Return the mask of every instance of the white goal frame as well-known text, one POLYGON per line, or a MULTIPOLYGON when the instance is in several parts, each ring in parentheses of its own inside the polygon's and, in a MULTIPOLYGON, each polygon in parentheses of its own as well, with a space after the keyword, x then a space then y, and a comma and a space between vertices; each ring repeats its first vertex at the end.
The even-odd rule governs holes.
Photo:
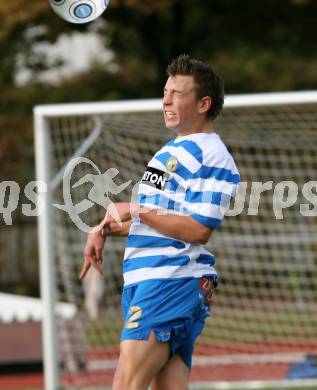
MULTIPOLYGON (((51 198, 52 179, 50 168, 50 148, 47 124, 47 119, 56 116, 96 115, 97 114, 146 111, 160 111, 162 107, 162 99, 151 99, 149 100, 125 101, 67 104, 42 105, 34 107, 34 122, 36 169, 36 180, 47 183, 47 191, 38 194, 40 203, 44 204, 44 208, 38 217, 38 229, 40 276, 40 286, 43 309, 42 331, 44 371, 45 375, 45 390, 59 390, 59 377, 57 341, 54 308, 56 303, 54 253, 52 221, 51 198)), ((317 103, 317 91, 307 91, 305 92, 268 93, 239 95, 228 95, 225 100, 225 108, 249 106, 263 106, 288 104, 317 103)), ((258 382, 243 388, 258 389, 262 387, 264 382, 258 382)), ((317 379, 303 382, 306 386, 317 385, 317 379)), ((217 388, 225 389, 234 388, 224 384, 217 388)), ((294 386, 298 386, 300 381, 294 381, 294 386)), ((59 178, 55 179, 54 187, 59 178)), ((266 387, 271 384, 265 382, 266 387)), ((204 387, 209 386, 204 382, 204 387)), ((273 381, 272 386, 277 385, 273 381)), ((293 383, 288 383, 289 387, 293 383)))

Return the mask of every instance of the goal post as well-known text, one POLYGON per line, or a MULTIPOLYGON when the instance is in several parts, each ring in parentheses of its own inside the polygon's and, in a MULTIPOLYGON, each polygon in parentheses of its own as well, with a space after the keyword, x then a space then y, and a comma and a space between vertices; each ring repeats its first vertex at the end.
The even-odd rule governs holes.
MULTIPOLYGON (((213 234, 208 246, 215 253, 220 280, 212 315, 197 343, 191 377, 194 388, 203 379, 215 388, 233 388, 243 383, 244 388, 264 388, 270 384, 310 386, 316 384, 317 326, 317 225, 316 221, 317 161, 317 91, 234 95, 226 97, 224 110, 214 126, 232 153, 240 172, 242 184, 221 228, 213 234)), ((39 200, 44 206, 38 216, 38 228, 41 292, 43 303, 43 349, 46 389, 58 389, 61 384, 78 388, 104 387, 110 384, 117 358, 121 324, 120 311, 120 295, 122 284, 121 265, 125 241, 121 238, 108 237, 104 254, 104 274, 101 278, 91 270, 84 284, 78 281, 87 229, 99 222, 105 211, 101 203, 95 203, 91 191, 95 188, 102 192, 102 182, 93 181, 107 171, 118 186, 131 182, 123 192, 106 194, 113 201, 129 201, 133 187, 140 179, 150 158, 173 135, 164 128, 161 99, 148 100, 47 105, 34 107, 34 122, 37 180, 47 184, 46 190, 38 193, 39 200), (55 312, 56 301, 69 302, 78 308, 72 320, 63 320, 55 312)))
MULTIPOLYGON (((45 389, 58 389, 59 377, 57 358, 58 353, 57 350, 58 346, 54 313, 54 309, 56 301, 56 285, 54 260, 52 218, 51 213, 51 191, 49 190, 39 194, 40 200, 44 206, 43 212, 38 217, 38 240, 40 267, 40 288, 43 308, 42 313, 42 334, 43 356, 43 364, 45 375, 45 389)), ((45 183, 50 184, 50 164, 49 141, 49 128, 48 130, 45 116, 41 115, 35 115, 34 121, 35 127, 35 146, 36 180, 45 183)))

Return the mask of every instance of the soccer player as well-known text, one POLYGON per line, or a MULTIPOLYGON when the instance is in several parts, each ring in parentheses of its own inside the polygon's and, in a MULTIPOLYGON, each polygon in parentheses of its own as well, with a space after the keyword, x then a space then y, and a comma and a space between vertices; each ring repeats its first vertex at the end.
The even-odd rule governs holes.
POLYGON ((80 278, 84 277, 91 265, 101 273, 102 250, 107 235, 128 235, 123 265, 124 287, 122 297, 122 311, 124 322, 121 338, 120 354, 113 384, 114 390, 146 390, 151 383, 152 390, 187 390, 194 342, 203 329, 205 320, 210 314, 210 307, 213 291, 217 284, 217 275, 214 256, 204 247, 213 232, 222 222, 226 208, 235 192, 240 179, 235 163, 223 142, 213 129, 213 121, 221 111, 224 99, 224 87, 222 78, 207 64, 182 54, 167 67, 168 78, 164 88, 163 111, 166 128, 174 132, 176 136, 154 155, 147 167, 139 186, 138 203, 114 203, 122 222, 121 226, 112 218, 109 209, 100 229, 89 234, 85 249, 85 258, 80 278))

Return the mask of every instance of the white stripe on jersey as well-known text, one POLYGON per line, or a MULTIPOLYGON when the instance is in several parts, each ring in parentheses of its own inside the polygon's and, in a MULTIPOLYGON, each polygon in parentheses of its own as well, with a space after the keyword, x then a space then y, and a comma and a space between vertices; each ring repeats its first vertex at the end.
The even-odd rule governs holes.
POLYGON ((207 203, 201 203, 197 202, 197 203, 184 202, 184 207, 192 213, 196 213, 200 215, 208 217, 215 218, 222 220, 226 209, 218 205, 207 203))
POLYGON ((124 274, 124 281, 125 285, 129 285, 135 283, 137 283, 143 280, 156 279, 183 278, 190 277, 197 278, 201 277, 205 275, 216 275, 217 273, 214 267, 203 265, 205 264, 195 264, 191 263, 187 265, 182 267, 176 266, 168 266, 153 268, 144 268, 126 272, 124 274), (140 279, 140 271, 142 271, 142 279, 140 279))
POLYGON ((213 178, 211 179, 206 179, 198 178, 196 179, 192 179, 190 183, 190 185, 191 191, 196 192, 194 191, 199 192, 203 191, 203 189, 210 187, 213 192, 220 192, 226 194, 230 196, 233 194, 235 189, 237 185, 232 183, 227 182, 222 180, 218 180, 213 178))
POLYGON ((164 256, 173 257, 179 256, 182 255, 182 256, 187 255, 188 250, 187 248, 183 248, 179 249, 171 246, 167 247, 158 247, 142 248, 142 251, 140 251, 140 248, 128 247, 125 250, 125 252, 124 257, 128 259, 133 258, 145 257, 150 256, 160 256, 162 255, 162 251, 164 251, 164 256))

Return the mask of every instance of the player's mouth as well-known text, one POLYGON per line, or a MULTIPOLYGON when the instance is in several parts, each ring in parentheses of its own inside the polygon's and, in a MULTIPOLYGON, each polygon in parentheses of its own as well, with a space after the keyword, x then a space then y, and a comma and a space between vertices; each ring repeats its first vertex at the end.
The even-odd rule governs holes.
POLYGON ((173 112, 171 111, 165 111, 165 115, 167 118, 171 118, 177 115, 173 112))

